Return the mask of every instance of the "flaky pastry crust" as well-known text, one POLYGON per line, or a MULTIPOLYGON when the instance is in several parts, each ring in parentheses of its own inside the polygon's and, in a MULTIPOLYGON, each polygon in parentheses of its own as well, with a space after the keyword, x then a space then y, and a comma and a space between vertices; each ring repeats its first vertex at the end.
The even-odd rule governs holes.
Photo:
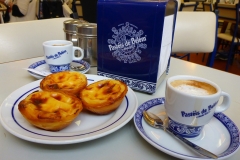
POLYGON ((49 91, 53 91, 62 92, 73 95, 78 96, 80 91, 86 87, 87 85, 87 79, 85 75, 81 73, 77 72, 63 71, 64 72, 59 72, 51 74, 45 77, 40 83, 40 87, 42 90, 49 91))
POLYGON ((81 100, 76 97, 77 96, 72 96, 64 93, 56 92, 42 91, 38 91, 30 94, 24 99, 19 103, 18 108, 20 112, 26 120, 36 127, 46 130, 53 131, 58 131, 68 126, 79 114, 82 110, 83 108, 81 100))
POLYGON ((80 92, 80 96, 79 96, 82 101, 83 105, 84 108, 92 112, 99 114, 107 114, 115 110, 119 107, 123 100, 123 99, 127 93, 128 89, 127 85, 121 81, 110 79, 106 80, 103 80, 93 83, 89 85, 84 89, 80 92))

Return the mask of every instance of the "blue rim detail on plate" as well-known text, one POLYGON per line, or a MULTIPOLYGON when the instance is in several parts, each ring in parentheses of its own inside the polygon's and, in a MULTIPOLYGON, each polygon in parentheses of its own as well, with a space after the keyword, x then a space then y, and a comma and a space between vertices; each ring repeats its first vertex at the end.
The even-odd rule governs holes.
POLYGON ((34 69, 39 66, 43 64, 46 64, 45 60, 41 60, 41 61, 36 62, 30 65, 28 68, 34 69))
POLYGON ((14 103, 12 107, 11 113, 12 115, 12 117, 17 125, 23 129, 33 134, 36 134, 41 136, 54 137, 72 137, 85 135, 100 131, 114 124, 115 123, 124 116, 124 115, 128 109, 129 107, 129 101, 126 95, 125 97, 127 104, 125 110, 121 116, 115 121, 109 125, 97 130, 90 132, 82 134, 78 134, 69 136, 54 136, 41 134, 28 130, 30 129, 25 128, 21 125, 20 124, 15 117, 14 112, 15 107, 17 107, 16 105, 22 97, 26 95, 26 94, 30 94, 30 92, 35 90, 40 88, 38 87, 37 87, 30 89, 31 90, 25 92, 24 94, 17 98, 17 99, 14 103))
MULTIPOLYGON (((82 71, 80 71, 78 72, 85 73, 91 68, 89 67, 91 67, 89 63, 83 60, 78 61, 76 60, 71 61, 77 63, 84 65, 86 69, 82 71)), ((36 62, 30 65, 28 68, 33 69, 35 69, 40 66, 46 64, 45 60, 41 60, 41 61, 36 62)), ((35 75, 39 77, 45 78, 43 77, 45 76, 41 76, 34 73, 35 72, 28 71, 30 74, 35 75)))
MULTIPOLYGON (((46 64, 45 60, 41 60, 41 61, 36 62, 30 65, 30 66, 27 68, 34 69, 41 65, 46 64)), ((40 77, 44 78, 44 76, 40 76, 40 75, 33 73, 35 72, 28 71, 29 73, 40 77)))
MULTIPOLYGON (((125 96, 126 102, 127 102, 125 110, 119 118, 115 121, 109 125, 94 131, 82 134, 78 134, 69 136, 54 136, 41 134, 28 130, 30 129, 25 128, 21 125, 20 124, 15 117, 14 112, 15 107, 17 107, 16 103, 17 104, 20 101, 23 96, 30 94, 30 92, 32 92, 36 91, 40 89, 40 87, 35 87, 29 90, 24 93, 19 97, 17 99, 14 103, 12 107, 11 113, 12 117, 17 125, 23 129, 31 133, 36 134, 41 136, 54 137, 73 137, 78 136, 85 135, 100 131, 114 124, 115 123, 124 116, 124 115, 128 109, 129 107, 129 101, 127 97, 128 96, 125 96)), ((92 79, 88 79, 88 81, 95 81, 92 79)))
MULTIPOLYGON (((234 152, 239 149, 240 141, 239 129, 238 128, 232 120, 224 114, 222 113, 215 113, 214 116, 217 119, 225 126, 229 133, 231 141, 230 140, 230 144, 227 150, 226 150, 222 153, 218 155, 218 158, 221 158, 226 157, 233 153, 234 152)), ((178 153, 165 147, 160 145, 150 138, 145 131, 142 125, 143 113, 144 110, 148 110, 153 107, 164 104, 165 100, 165 99, 163 96, 162 98, 158 98, 152 99, 146 102, 139 106, 134 116, 134 121, 135 125, 139 130, 145 137, 156 145, 164 149, 174 153, 176 154, 180 154, 180 155, 193 158, 197 158, 199 157, 195 157, 178 153)))
MULTIPOLYGON (((109 114, 105 115, 96 115, 90 112, 84 112, 79 115, 73 123, 69 126, 58 132, 53 132, 39 129, 33 126, 23 118, 19 111, 17 107, 20 101, 29 94, 39 90, 39 85, 42 80, 38 80, 31 83, 25 85, 19 88, 13 92, 5 99, 0 107, 0 121, 3 127, 8 131, 17 137, 28 141, 37 143, 46 144, 54 144, 58 145, 67 144, 79 143, 88 141, 103 137, 110 134, 119 129, 129 122, 132 119, 136 112, 138 105, 137 97, 131 88, 128 88, 128 91, 123 101, 117 110, 109 114), (98 119, 99 116, 99 121, 95 122, 96 118, 98 119)), ((87 79, 90 84, 94 82, 99 80, 108 79, 107 77, 98 76, 96 75, 86 74, 87 79)))

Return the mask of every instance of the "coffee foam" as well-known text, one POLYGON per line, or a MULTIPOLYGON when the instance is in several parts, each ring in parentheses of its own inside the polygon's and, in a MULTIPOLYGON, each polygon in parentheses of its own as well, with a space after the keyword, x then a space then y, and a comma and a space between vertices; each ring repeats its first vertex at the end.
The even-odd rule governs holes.
POLYGON ((65 46, 65 44, 54 44, 51 46, 65 46))
POLYGON ((174 88, 176 88, 176 89, 186 93, 200 96, 209 95, 209 93, 205 90, 201 88, 198 88, 193 86, 182 84, 184 85, 180 85, 174 88))
POLYGON ((211 85, 207 83, 194 80, 176 80, 172 82, 171 81, 171 85, 176 89, 182 92, 192 95, 202 96, 214 94, 217 92, 216 88, 211 85))

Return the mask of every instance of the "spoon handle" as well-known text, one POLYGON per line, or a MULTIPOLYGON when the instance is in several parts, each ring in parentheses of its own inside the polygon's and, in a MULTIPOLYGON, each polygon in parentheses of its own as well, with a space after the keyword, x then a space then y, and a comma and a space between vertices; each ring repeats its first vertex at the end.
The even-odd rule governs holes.
POLYGON ((175 137, 183 142, 189 146, 190 146, 190 148, 203 155, 210 158, 217 159, 218 157, 218 156, 203 148, 191 142, 183 137, 182 137, 179 135, 175 133, 171 130, 168 128, 166 128, 166 131, 175 137))

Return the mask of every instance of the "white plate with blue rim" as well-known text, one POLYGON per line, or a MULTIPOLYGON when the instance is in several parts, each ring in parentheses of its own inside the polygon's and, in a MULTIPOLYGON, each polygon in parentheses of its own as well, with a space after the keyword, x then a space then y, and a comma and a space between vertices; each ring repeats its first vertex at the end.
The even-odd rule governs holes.
MULTIPOLYGON (((154 113, 158 115, 162 115, 165 111, 164 103, 166 98, 156 98, 148 101, 144 103, 139 106, 134 117, 135 126, 140 135, 149 143, 153 146, 161 151, 174 157, 182 159, 197 160, 211 160, 196 153, 187 147, 181 142, 176 139, 163 130, 154 128, 150 126, 144 121, 143 116, 143 111, 146 110, 154 113)), ((239 149, 240 141, 239 129, 229 117, 222 113, 216 113, 212 119, 208 124, 204 126, 203 130, 200 136, 196 138, 192 139, 187 139, 192 142, 204 148, 217 155, 218 155, 219 159, 225 159, 233 155, 239 149)))
MULTIPOLYGON (((49 66, 46 64, 45 60, 41 60, 41 61, 36 62, 32 64, 27 68, 32 69, 34 69, 41 72, 50 72, 49 66)), ((72 66, 78 66, 83 65, 85 69, 78 72, 84 73, 83 74, 88 72, 90 69, 90 64, 87 62, 83 60, 78 61, 74 60, 71 63, 72 66)), ((28 71, 30 75, 38 79, 42 79, 45 77, 40 75, 33 73, 35 72, 28 71)))
MULTIPOLYGON (((109 114, 105 115, 98 115, 90 113, 91 112, 82 111, 76 119, 68 126, 60 131, 54 132, 39 129, 31 125, 21 114, 18 109, 18 105, 20 101, 24 99, 26 96, 35 91, 40 90, 39 86, 40 80, 36 81, 28 84, 18 89, 9 95, 3 102, 0 107, 0 121, 3 127, 12 134, 22 139, 36 143, 61 145, 62 144, 70 144, 83 142, 88 141, 102 137, 116 131, 122 127, 132 119, 137 109, 138 105, 138 101, 136 96, 132 89, 128 87, 128 91, 123 101, 117 109, 113 112, 109 114)), ((88 84, 101 80, 110 78, 95 75, 87 74, 88 84)))

